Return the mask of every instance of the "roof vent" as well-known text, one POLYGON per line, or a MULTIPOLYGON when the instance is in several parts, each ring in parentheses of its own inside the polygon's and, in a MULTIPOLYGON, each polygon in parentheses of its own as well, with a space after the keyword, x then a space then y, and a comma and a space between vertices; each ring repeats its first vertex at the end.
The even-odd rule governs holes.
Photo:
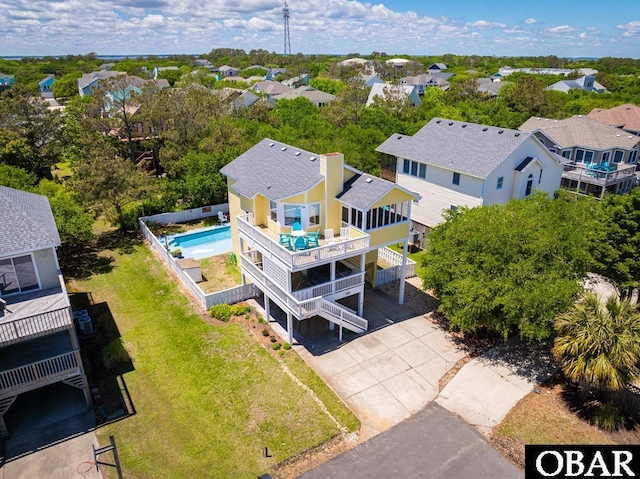
POLYGON ((371 183, 373 181, 372 178, 368 178, 364 181, 367 183, 371 183))
MULTIPOLYGON (((631 110, 631 107, 626 107, 626 110, 631 110)), ((600 111, 602 110, 597 110, 600 111)))
POLYGON ((633 137, 634 136, 630 135, 629 134, 628 139, 633 139, 633 137))
POLYGON ((284 145, 281 149, 281 151, 286 151, 287 147, 285 146, 284 145))
POLYGON ((299 152, 295 152, 295 156, 300 156, 301 153, 298 151, 299 152))
POLYGON ((579 118, 582 118, 584 116, 582 115, 578 115, 579 118))
POLYGON ((516 134, 513 136, 518 137, 520 136, 520 133, 514 133, 516 134))
POLYGON ((486 132, 488 129, 488 127, 485 127, 481 130, 484 132, 486 132))
POLYGON ((453 125, 453 122, 449 122, 448 125, 451 126, 453 125))
POLYGON ((505 130, 500 130, 499 129, 498 134, 502 134, 504 131, 505 130))
POLYGON ((315 156, 311 156, 309 160, 312 162, 316 160, 316 157, 315 156))
POLYGON ((399 135, 397 137, 398 140, 402 139, 402 137, 403 136, 399 135))
POLYGON ((466 128, 467 126, 468 125, 464 124, 460 126, 463 128, 466 128))
POLYGON ((436 120, 437 125, 438 124, 441 123, 441 120, 436 120))
POLYGON ((268 146, 270 147, 273 147, 274 145, 274 143, 272 142, 271 143, 270 142, 268 146))
POLYGON ((620 134, 616 134, 616 137, 620 137, 622 135, 620 134))

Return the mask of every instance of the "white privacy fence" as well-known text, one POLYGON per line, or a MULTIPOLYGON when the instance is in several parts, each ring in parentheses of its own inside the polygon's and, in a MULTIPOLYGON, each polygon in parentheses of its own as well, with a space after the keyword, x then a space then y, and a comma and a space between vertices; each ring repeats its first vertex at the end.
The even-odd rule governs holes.
POLYGON ((166 268, 173 272, 178 278, 184 287, 188 290, 192 297, 202 309, 206 311, 214 305, 219 304, 231 304, 258 296, 259 290, 252 284, 242 285, 218 292, 210 293, 204 293, 194 280, 178 265, 176 261, 162 243, 155 236, 149 229, 145 223, 144 218, 139 218, 139 227, 144 237, 149 241, 150 247, 158 253, 166 268))
POLYGON ((150 216, 144 216, 138 219, 146 223, 151 222, 164 224, 173 223, 180 223, 202 219, 210 217, 216 217, 221 210, 225 215, 229 213, 229 203, 223 203, 225 204, 212 205, 175 212, 163 213, 150 216))
MULTIPOLYGON (((392 267, 376 271, 376 286, 381 286, 401 279, 401 275, 402 255, 386 247, 378 249, 378 254, 379 258, 393 265, 392 267)), ((416 276, 416 262, 408 258, 407 259, 405 279, 416 276)))

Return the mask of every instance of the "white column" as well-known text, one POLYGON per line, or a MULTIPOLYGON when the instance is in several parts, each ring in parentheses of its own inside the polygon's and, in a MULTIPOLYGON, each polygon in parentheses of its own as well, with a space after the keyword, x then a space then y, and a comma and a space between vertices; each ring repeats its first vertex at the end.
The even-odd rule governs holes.
POLYGON ((358 316, 363 317, 364 297, 364 286, 363 288, 358 294, 358 316))
POLYGON ((288 337, 288 341, 290 345, 293 345, 293 329, 292 314, 291 312, 287 312, 287 325, 288 337))
MULTIPOLYGON (((239 240, 240 250, 240 254, 238 258, 237 256, 238 265, 241 266, 243 260, 242 256, 243 256, 244 243, 242 237, 240 237, 239 240)), ((241 283, 243 287, 247 284, 245 275, 242 271, 242 267, 241 270, 241 283)))
POLYGON ((335 323, 331 321, 329 321, 329 329, 330 331, 334 331, 335 329, 335 323))
POLYGON ((341 323, 339 326, 339 341, 342 342, 343 338, 343 328, 341 323))
POLYGON ((264 294, 264 302, 265 316, 266 316, 265 320, 268 322, 270 322, 271 318, 270 317, 270 305, 269 298, 265 292, 264 294))
MULTIPOLYGON (((404 302, 404 298, 406 278, 406 269, 408 249, 408 238, 405 239, 403 246, 403 253, 401 269, 400 276, 399 299, 399 303, 401 306, 404 302)), ((408 203, 408 217, 410 220, 411 208, 411 200, 408 203)))

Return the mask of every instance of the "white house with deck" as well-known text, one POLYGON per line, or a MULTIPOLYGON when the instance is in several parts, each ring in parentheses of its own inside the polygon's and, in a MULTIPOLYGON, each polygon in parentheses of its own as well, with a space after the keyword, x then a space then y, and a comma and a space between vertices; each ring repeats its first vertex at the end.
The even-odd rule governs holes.
POLYGON ((47 197, 6 187, 0 186, 0 203, 2 207, 2 233, 0 237, 0 438, 9 435, 4 419, 5 414, 20 394, 59 382, 82 390, 88 405, 91 401, 86 377, 84 371, 69 301, 57 260, 56 249, 61 243, 47 197))
POLYGON ((381 176, 421 196, 412 206, 411 216, 413 229, 423 234, 443 221, 443 211, 463 206, 468 207, 505 203, 513 198, 524 198, 537 189, 552 195, 560 186, 562 167, 560 158, 549 151, 531 133, 484 125, 438 118, 434 118, 414 135, 393 134, 375 150, 383 154, 381 176))
MULTIPOLYGON (((266 138, 220 170, 228 179, 229 208, 234 251, 238 258, 244 282, 251 281, 264 293, 266 314, 270 316, 270 301, 286 312, 289 343, 293 342, 294 329, 304 336, 338 328, 341 338, 343 328, 360 334, 368 329, 368 322, 363 316, 365 281, 375 286, 389 279, 381 276, 394 272, 396 279, 405 278, 407 273, 407 237, 409 233, 411 206, 419 196, 396 184, 361 172, 345 164, 343 155, 339 153, 320 155, 266 138), (357 308, 351 309, 339 302, 350 297, 357 298, 357 308), (385 246, 404 243, 403 255, 393 251, 385 246), (381 269, 378 265, 381 259, 396 265, 395 269, 381 269)), ((399 304, 404 300, 404 281, 400 281, 399 304)))

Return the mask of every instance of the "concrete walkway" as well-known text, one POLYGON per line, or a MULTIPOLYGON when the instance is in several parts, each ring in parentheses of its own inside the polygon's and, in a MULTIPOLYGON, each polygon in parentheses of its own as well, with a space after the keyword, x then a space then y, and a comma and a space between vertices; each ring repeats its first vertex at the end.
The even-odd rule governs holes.
POLYGON ((523 398, 532 391, 535 386, 549 378, 557 369, 557 365, 550 354, 548 345, 528 345, 516 340, 494 348, 466 364, 446 386, 435 401, 446 409, 461 417, 488 437, 492 428, 499 424, 513 407, 523 398))

